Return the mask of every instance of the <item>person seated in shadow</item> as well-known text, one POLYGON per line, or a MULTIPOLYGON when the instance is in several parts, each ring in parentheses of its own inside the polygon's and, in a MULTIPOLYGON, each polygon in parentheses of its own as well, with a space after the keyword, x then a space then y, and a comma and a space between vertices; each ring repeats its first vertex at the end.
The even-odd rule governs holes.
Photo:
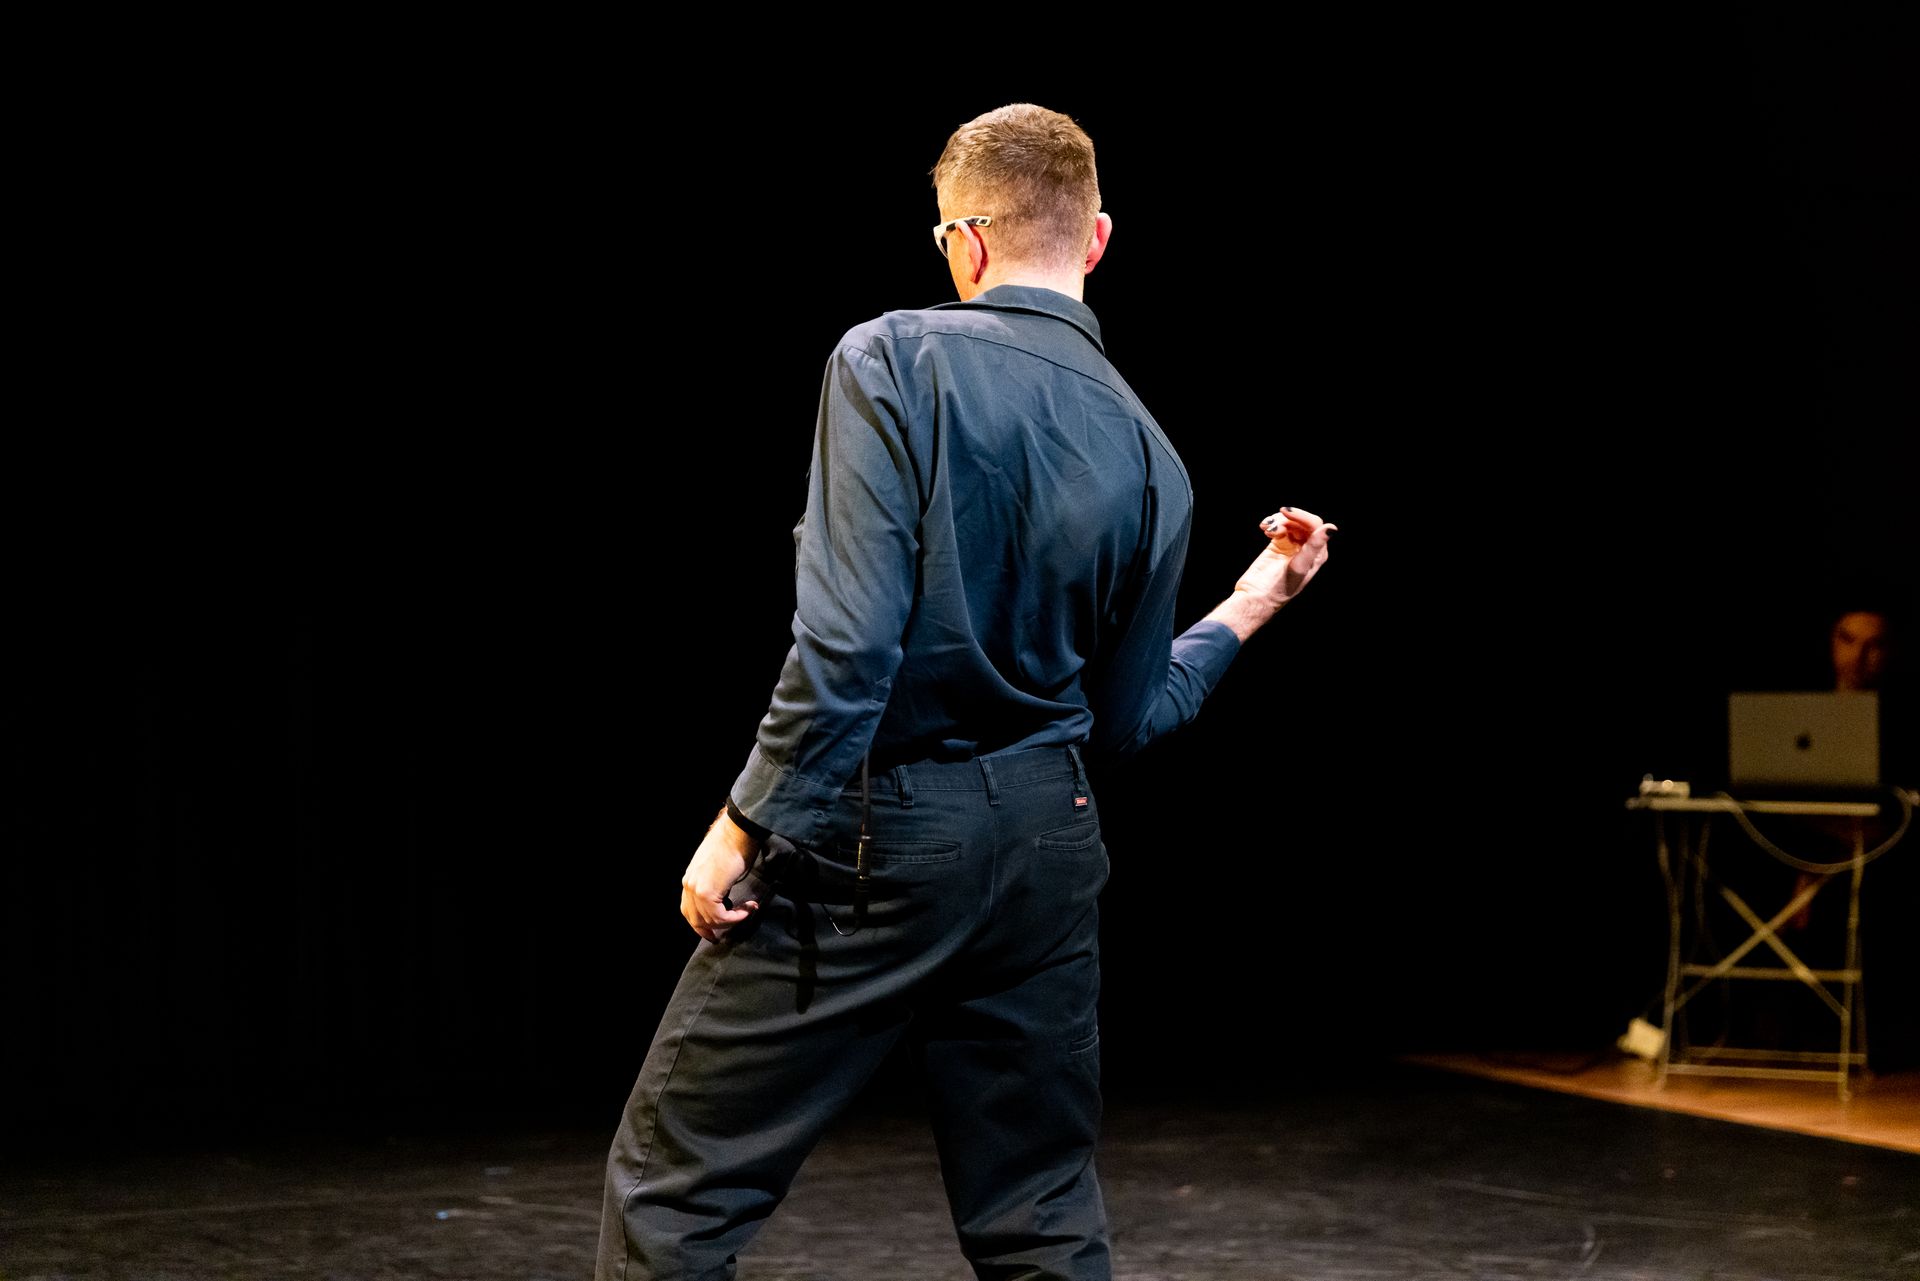
MULTIPOLYGON (((1902 922, 1911 918, 1920 881, 1913 864, 1920 859, 1920 839, 1905 840, 1869 865, 1863 884, 1860 933, 1863 988, 1871 1000, 1869 1051, 1875 1069, 1920 1064, 1920 1028, 1912 1012, 1920 1007, 1916 936, 1902 922)), ((1880 696, 1881 782, 1889 787, 1914 785, 1904 746, 1904 721, 1891 688, 1895 669, 1896 630, 1892 613, 1884 604, 1854 595, 1829 613, 1824 639, 1833 691, 1876 694, 1880 696)), ((1848 876, 1841 874, 1781 927, 1782 940, 1807 964, 1819 970, 1844 966, 1848 876)), ((1856 836, 1855 819, 1810 818, 1797 821, 1770 820, 1762 830, 1777 832, 1781 847, 1811 863, 1840 864, 1852 857, 1856 836)), ((1829 1012, 1810 1004, 1798 1004, 1799 1016, 1784 1020, 1777 1032, 1799 1048, 1819 1048, 1824 1029, 1836 1026, 1829 1012)), ((1858 834, 1866 850, 1872 851, 1896 833, 1902 817, 1898 802, 1889 790, 1881 795, 1882 814, 1860 822, 1858 834)), ((1821 877, 1796 869, 1788 895, 1798 895, 1821 877)))

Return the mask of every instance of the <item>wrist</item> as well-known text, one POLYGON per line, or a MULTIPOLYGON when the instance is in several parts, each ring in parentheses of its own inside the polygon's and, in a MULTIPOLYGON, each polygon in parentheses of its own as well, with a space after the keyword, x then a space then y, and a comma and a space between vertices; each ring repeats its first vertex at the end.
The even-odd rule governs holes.
POLYGON ((730 796, 709 829, 717 829, 730 846, 750 860, 764 843, 768 830, 748 819, 735 805, 730 796))
POLYGON ((723 808, 725 813, 732 821, 734 825, 757 842, 764 843, 771 834, 770 830, 749 818, 729 794, 723 808))
POLYGON ((1250 589, 1236 586, 1234 592, 1206 616, 1209 620, 1221 622, 1230 628, 1243 644, 1267 622, 1271 620, 1284 601, 1275 601, 1250 589))

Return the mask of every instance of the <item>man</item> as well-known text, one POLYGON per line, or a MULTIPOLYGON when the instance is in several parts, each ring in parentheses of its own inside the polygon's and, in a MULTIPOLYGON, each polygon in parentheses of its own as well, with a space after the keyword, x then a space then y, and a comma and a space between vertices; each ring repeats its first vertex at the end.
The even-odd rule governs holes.
MULTIPOLYGON (((942 222, 934 229, 960 301, 886 315, 848 331, 827 367, 797 554, 795 640, 745 766, 682 878, 681 911, 700 939, 658 1029, 610 1152, 598 1275, 604 1279, 733 1277, 735 1255, 780 1201, 806 1152, 904 1034, 923 1060, 941 1169, 961 1247, 981 1278, 1108 1278, 1107 1222, 1092 1159, 1099 1117, 1097 899, 1109 866, 1083 758, 1131 753, 1191 720, 1243 643, 1316 574, 1334 526, 1287 508, 1261 522, 1270 543, 1218 608, 1175 640, 1172 615, 1188 542, 1192 489, 1176 452, 1107 359, 1082 284, 1110 243, 1089 139, 1067 116, 1019 103, 983 115, 954 133, 933 173, 942 222), (863 755, 869 759, 872 843, 862 864, 863 755)), ((863 1206, 875 1230, 886 1231, 885 1206, 863 1206)))

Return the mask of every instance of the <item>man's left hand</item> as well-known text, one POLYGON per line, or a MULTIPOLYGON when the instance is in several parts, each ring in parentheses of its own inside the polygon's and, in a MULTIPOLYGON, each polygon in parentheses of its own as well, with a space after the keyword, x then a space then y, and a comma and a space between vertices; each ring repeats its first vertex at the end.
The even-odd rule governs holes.
POLYGON ((730 927, 748 918, 759 906, 758 900, 749 900, 739 907, 727 908, 725 897, 729 889, 744 876, 758 848, 756 841, 736 824, 723 807, 688 865, 682 881, 681 914, 700 937, 714 943, 722 941, 730 927))
POLYGON ((1287 507, 1262 520, 1260 529, 1269 536, 1269 545, 1235 584, 1235 591, 1250 593, 1276 610, 1299 594, 1317 573, 1327 559, 1329 535, 1338 527, 1303 509, 1287 507))

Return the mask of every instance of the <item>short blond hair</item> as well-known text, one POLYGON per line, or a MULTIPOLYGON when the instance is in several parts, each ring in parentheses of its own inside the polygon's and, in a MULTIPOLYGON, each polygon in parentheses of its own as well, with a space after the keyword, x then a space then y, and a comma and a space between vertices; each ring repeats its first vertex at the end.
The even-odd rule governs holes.
POLYGON ((988 240, 1009 260, 1047 269, 1081 265, 1092 240, 1101 203, 1092 142, 1083 129, 1068 116, 1030 103, 1014 103, 986 113, 960 126, 949 139, 931 174, 937 194, 957 215, 986 214, 994 217, 988 240))

